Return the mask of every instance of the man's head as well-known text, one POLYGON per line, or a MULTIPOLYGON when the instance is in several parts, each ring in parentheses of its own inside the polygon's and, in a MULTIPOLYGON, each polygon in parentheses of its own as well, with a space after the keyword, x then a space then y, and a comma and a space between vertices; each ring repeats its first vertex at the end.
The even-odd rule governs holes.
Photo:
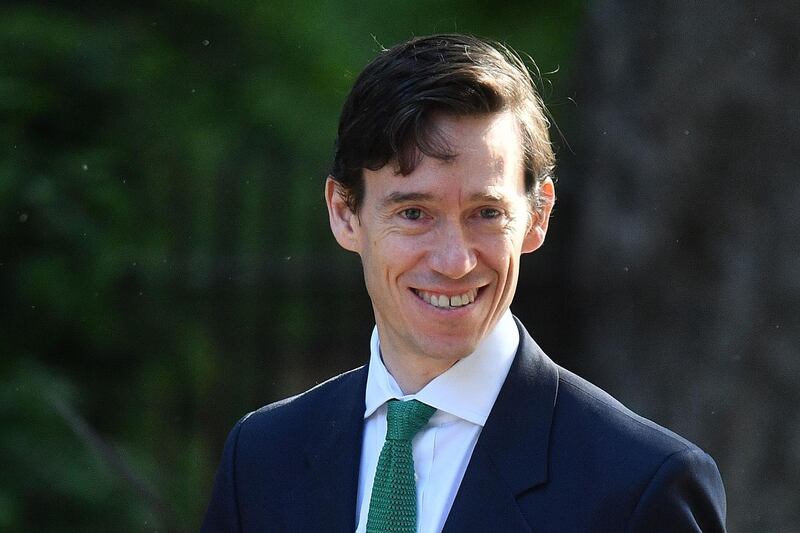
POLYGON ((381 352, 386 366, 407 393, 419 387, 474 350, 508 309, 516 288, 521 254, 534 251, 543 243, 555 195, 550 174, 553 164, 544 117, 524 66, 488 44, 470 37, 447 36, 418 39, 395 47, 371 63, 361 75, 345 105, 334 174, 325 184, 331 229, 342 247, 360 254, 381 340, 381 352))
POLYGON ((452 155, 450 147, 433 126, 433 118, 440 115, 473 116, 509 111, 517 120, 524 157, 525 186, 534 206, 540 207, 536 189, 554 170, 554 157, 548 134, 548 122, 529 72, 520 58, 505 46, 467 35, 436 35, 412 39, 381 52, 359 75, 344 105, 340 118, 336 151, 331 175, 340 185, 352 210, 357 213, 363 197, 364 185, 363 169, 377 170, 389 163, 394 164, 402 175, 409 175, 415 168, 421 155, 444 159, 452 155))

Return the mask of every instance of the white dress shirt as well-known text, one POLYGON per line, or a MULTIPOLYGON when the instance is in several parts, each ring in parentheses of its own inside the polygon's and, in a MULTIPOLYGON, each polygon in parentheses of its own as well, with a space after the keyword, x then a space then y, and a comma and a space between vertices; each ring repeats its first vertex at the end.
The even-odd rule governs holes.
POLYGON ((404 395, 394 378, 389 374, 380 357, 380 344, 377 328, 373 329, 365 400, 364 429, 358 488, 356 533, 365 532, 374 477, 379 456, 387 431, 387 401, 394 398, 402 400, 416 399, 437 409, 426 426, 413 438, 412 446, 415 469, 418 531, 422 533, 440 532, 443 528, 479 436, 510 368, 519 344, 519 333, 510 311, 506 311, 492 332, 479 344, 474 352, 431 381, 415 395, 404 395))

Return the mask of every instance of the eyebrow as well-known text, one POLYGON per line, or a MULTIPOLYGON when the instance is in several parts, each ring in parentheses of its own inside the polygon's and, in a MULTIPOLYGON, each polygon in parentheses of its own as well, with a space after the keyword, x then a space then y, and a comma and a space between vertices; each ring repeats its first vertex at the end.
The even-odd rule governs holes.
POLYGON ((413 192, 404 193, 400 192, 392 192, 383 199, 382 204, 383 207, 391 207, 391 206, 408 202, 419 202, 435 200, 437 197, 429 193, 413 192))
POLYGON ((506 201, 506 197, 503 195, 495 193, 481 192, 474 194, 470 196, 470 201, 475 202, 503 203, 507 202, 506 201))

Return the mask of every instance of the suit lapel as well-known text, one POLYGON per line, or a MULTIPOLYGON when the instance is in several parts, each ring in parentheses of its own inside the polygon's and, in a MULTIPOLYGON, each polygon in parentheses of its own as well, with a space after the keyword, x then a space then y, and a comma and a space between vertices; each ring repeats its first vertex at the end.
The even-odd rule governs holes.
POLYGON ((309 427, 314 430, 310 434, 305 460, 306 471, 302 473, 295 488, 287 496, 285 504, 287 531, 346 531, 351 532, 355 530, 355 512, 364 420, 364 404, 367 368, 362 366, 349 377, 352 381, 340 387, 341 395, 329 399, 328 408, 317 413, 310 413, 309 427))
POLYGON ((516 357, 478 441, 444 528, 444 533, 475 530, 518 531, 531 531, 530 526, 517 505, 516 496, 529 489, 546 482, 549 437, 558 384, 558 369, 541 350, 517 320, 520 333, 520 343, 516 357))

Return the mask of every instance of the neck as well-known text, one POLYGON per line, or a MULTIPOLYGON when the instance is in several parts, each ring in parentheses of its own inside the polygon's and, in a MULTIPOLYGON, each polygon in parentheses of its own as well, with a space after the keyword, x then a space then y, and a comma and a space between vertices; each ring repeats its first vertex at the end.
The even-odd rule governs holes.
POLYGON ((448 360, 430 360, 429 358, 413 357, 401 361, 387 353, 382 352, 381 356, 385 367, 398 384, 404 395, 414 394, 418 392, 431 381, 454 365, 459 359, 448 360))

